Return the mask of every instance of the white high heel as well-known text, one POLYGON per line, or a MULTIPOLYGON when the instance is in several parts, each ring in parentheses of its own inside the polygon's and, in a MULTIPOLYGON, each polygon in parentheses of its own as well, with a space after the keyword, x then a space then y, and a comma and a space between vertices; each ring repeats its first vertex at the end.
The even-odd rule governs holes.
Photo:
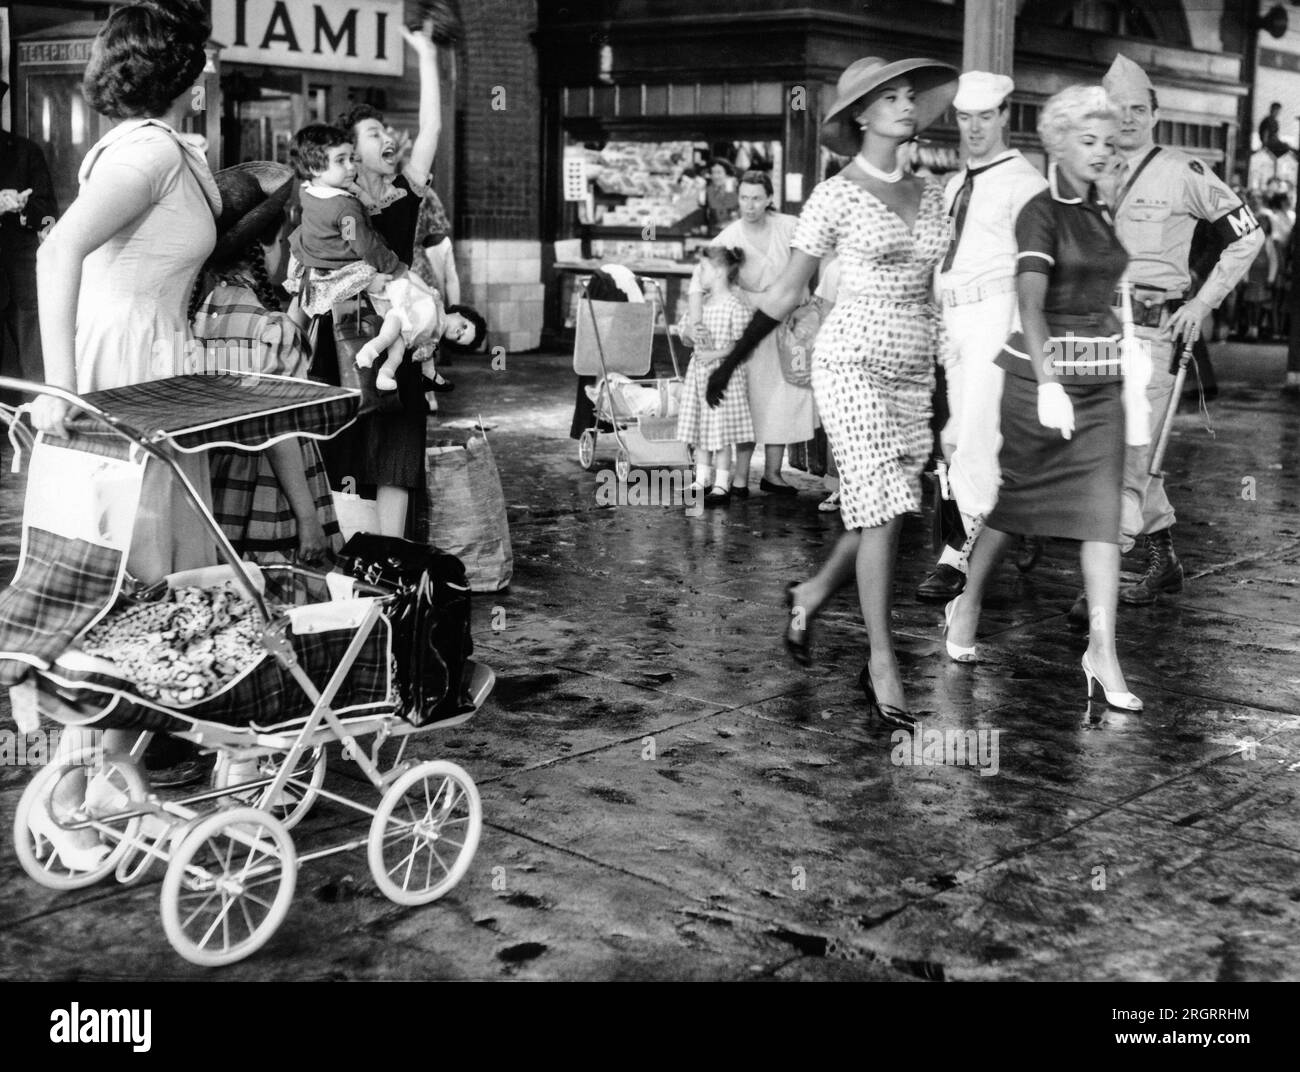
POLYGON ((59 827, 45 805, 37 803, 32 809, 28 818, 28 825, 31 832, 49 843, 64 866, 73 871, 89 872, 98 868, 110 854, 110 847, 101 843, 93 846, 77 846, 72 843, 73 832, 59 827))
POLYGON ((947 639, 951 626, 951 622, 957 600, 957 596, 945 606, 945 621, 943 632, 947 654, 955 662, 968 664, 980 662, 975 645, 967 647, 956 645, 947 639))
POLYGON ((1144 706, 1143 701, 1131 692, 1113 692, 1105 688, 1105 684, 1093 669, 1085 652, 1081 662, 1081 666, 1086 678, 1088 698, 1092 698, 1094 681, 1101 684, 1103 694, 1108 705, 1117 709, 1138 712, 1143 710, 1144 706))

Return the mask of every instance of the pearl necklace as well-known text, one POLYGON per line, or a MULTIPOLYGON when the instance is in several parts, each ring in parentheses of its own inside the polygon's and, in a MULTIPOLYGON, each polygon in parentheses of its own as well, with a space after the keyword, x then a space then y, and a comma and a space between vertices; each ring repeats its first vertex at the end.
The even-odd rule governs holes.
POLYGON ((903 170, 901 165, 897 165, 893 171, 887 172, 881 170, 870 163, 863 154, 859 152, 854 159, 856 164, 868 175, 886 183, 896 183, 903 177, 903 170))

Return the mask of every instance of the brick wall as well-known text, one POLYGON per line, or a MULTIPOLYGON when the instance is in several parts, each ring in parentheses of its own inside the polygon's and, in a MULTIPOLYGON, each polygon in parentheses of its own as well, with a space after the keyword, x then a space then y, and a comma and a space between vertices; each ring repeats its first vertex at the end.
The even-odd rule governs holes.
POLYGON ((544 288, 541 282, 540 157, 541 107, 536 54, 530 35, 536 27, 536 0, 463 0, 461 7, 466 33, 458 80, 456 147, 455 249, 465 300, 483 313, 489 326, 489 344, 517 352, 539 346, 544 312, 544 288))
POLYGON ((541 112, 536 53, 529 36, 536 27, 535 0, 471 0, 461 3, 466 35, 461 61, 457 115, 457 173, 456 234, 460 239, 538 239, 540 232, 540 176, 539 171, 541 112))

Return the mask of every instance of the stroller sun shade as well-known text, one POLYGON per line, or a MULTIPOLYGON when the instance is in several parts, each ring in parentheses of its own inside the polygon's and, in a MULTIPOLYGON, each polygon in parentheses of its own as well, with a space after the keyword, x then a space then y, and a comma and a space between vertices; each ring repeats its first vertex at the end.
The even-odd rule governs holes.
MULTIPOLYGON (((330 438, 354 420, 361 395, 355 390, 284 377, 250 374, 199 374, 176 377, 86 394, 84 400, 112 416, 111 422, 131 429, 145 442, 170 445, 189 454, 217 447, 257 450, 289 437, 330 438)), ((96 435, 96 425, 103 429, 103 419, 93 416, 82 419, 77 426, 78 434, 96 435)))

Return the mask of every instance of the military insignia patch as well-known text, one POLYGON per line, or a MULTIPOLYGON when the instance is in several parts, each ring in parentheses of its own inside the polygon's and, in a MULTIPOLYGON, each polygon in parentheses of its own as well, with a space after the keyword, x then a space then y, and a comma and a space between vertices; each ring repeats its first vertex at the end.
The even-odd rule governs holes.
POLYGON ((1189 166, 1192 171, 1199 175, 1204 175, 1204 168, 1200 161, 1196 160, 1189 161, 1189 166))

